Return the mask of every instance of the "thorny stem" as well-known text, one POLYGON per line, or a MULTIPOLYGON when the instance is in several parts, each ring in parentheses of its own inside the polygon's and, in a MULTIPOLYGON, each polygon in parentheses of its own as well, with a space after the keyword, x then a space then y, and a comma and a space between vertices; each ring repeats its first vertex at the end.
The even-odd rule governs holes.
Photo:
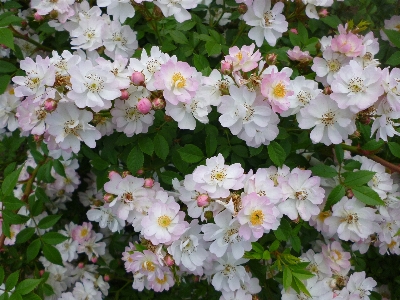
POLYGON ((32 39, 27 36, 24 35, 19 32, 11 25, 10 24, 8 28, 13 32, 13 33, 16 37, 24 40, 36 46, 40 49, 45 51, 49 51, 50 52, 54 50, 50 48, 41 44, 38 42, 32 39))
POLYGON ((356 146, 351 146, 344 144, 340 144, 343 149, 346 150, 365 156, 381 164, 392 171, 392 172, 396 172, 400 173, 400 166, 395 165, 376 155, 368 152, 368 151, 363 150, 356 146))
MULTIPOLYGON (((46 163, 51 159, 46 156, 45 156, 44 160, 38 163, 38 164, 34 170, 33 171, 29 179, 27 180, 25 190, 23 195, 21 198, 22 201, 26 203, 27 203, 30 194, 31 194, 34 181, 35 181, 35 179, 40 167, 46 163)), ((5 238, 5 236, 3 232, 0 237, 0 250, 3 249, 5 238)))

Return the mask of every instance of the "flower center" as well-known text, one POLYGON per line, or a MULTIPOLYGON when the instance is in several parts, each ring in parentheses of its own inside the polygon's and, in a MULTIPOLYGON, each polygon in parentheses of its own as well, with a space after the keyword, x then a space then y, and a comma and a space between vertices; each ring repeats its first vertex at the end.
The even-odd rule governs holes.
POLYGON ((345 219, 343 220, 349 224, 357 223, 358 221, 358 215, 355 213, 351 214, 349 214, 344 218, 345 219))
POLYGON ((178 88, 182 88, 185 87, 186 83, 186 79, 184 78, 180 72, 178 72, 173 74, 172 78, 174 85, 178 87, 178 88))
POLYGON ((273 93, 274 97, 278 98, 282 98, 286 96, 286 86, 281 82, 274 87, 273 88, 273 93))
POLYGON ((320 213, 319 214, 317 218, 322 222, 324 222, 324 221, 327 217, 331 216, 331 212, 329 211, 324 211, 320 213))
POLYGON ((159 283, 161 285, 166 283, 167 281, 167 277, 164 273, 164 277, 162 279, 156 278, 157 283, 159 283))
POLYGON ((159 226, 160 226, 164 228, 168 227, 171 223, 172 222, 171 218, 165 215, 161 215, 163 216, 158 217, 157 221, 159 226))
POLYGON ((81 230, 81 237, 86 237, 88 233, 88 230, 85 228, 81 230))
POLYGON ((271 11, 266 11, 268 12, 265 12, 263 16, 264 26, 271 26, 273 21, 274 17, 271 11))
POLYGON ((131 192, 127 192, 123 194, 122 197, 123 201, 126 203, 134 202, 133 201, 134 198, 131 192))
POLYGON ((310 93, 306 91, 300 91, 297 95, 297 97, 300 103, 301 102, 303 105, 307 105, 310 101, 312 97, 310 93))
POLYGON ((153 262, 149 261, 146 261, 142 263, 142 268, 150 272, 153 272, 155 269, 155 264, 154 266, 153 262))
POLYGON ((335 113, 334 113, 331 111, 328 112, 322 115, 321 122, 326 126, 330 126, 334 124, 335 122, 335 113))
POLYGON ((262 225, 264 219, 264 215, 262 211, 263 210, 256 210, 252 212, 250 216, 250 221, 253 226, 260 225, 262 225))
POLYGON ((400 32, 400 24, 397 24, 395 27, 397 30, 398 31, 400 32))
POLYGON ((236 57, 239 61, 242 60, 243 56, 242 52, 240 50, 239 53, 235 55, 236 57))
POLYGON ((351 92, 355 93, 359 93, 359 92, 363 91, 364 87, 363 80, 359 77, 354 77, 349 81, 348 88, 351 92))
POLYGON ((300 200, 304 200, 307 199, 308 193, 305 191, 298 191, 294 193, 296 194, 295 195, 296 199, 300 200))
POLYGON ((129 121, 135 121, 139 119, 140 118, 140 114, 136 108, 129 107, 125 109, 125 119, 129 121))
POLYGON ((222 168, 224 169, 213 169, 211 173, 211 179, 219 181, 223 181, 226 177, 227 173, 226 175, 226 169, 222 168))
POLYGON ((327 63, 328 67, 331 72, 335 72, 339 71, 339 70, 341 67, 341 63, 336 59, 331 59, 333 60, 328 60, 327 63))

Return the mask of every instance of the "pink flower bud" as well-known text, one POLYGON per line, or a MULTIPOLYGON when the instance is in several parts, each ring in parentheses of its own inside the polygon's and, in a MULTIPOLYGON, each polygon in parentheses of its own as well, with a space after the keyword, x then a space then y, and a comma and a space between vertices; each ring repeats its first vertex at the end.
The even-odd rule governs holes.
POLYGON ((274 65, 276 64, 278 55, 274 53, 269 53, 271 54, 267 54, 266 57, 266 61, 268 65, 274 65))
POLYGON ((130 96, 127 90, 121 90, 121 94, 120 98, 121 100, 125 100, 129 99, 129 95, 130 96))
POLYGON ((145 114, 149 113, 152 108, 152 104, 148 98, 144 98, 140 99, 137 105, 137 110, 143 114, 145 114))
POLYGON ((44 109, 48 112, 53 112, 57 107, 57 101, 53 100, 55 99, 49 98, 46 101, 45 99, 44 105, 44 109))
POLYGON ((108 194, 108 193, 104 195, 103 198, 106 203, 109 203, 113 201, 114 197, 112 194, 108 194))
POLYGON ((105 276, 104 274, 104 281, 106 282, 110 281, 110 277, 107 273, 105 276))
POLYGON ((153 187, 154 185, 154 180, 151 178, 146 178, 144 182, 144 187, 149 188, 153 187))
POLYGON ((156 98, 152 100, 152 108, 155 110, 160 110, 165 108, 166 104, 165 100, 161 98, 156 98))
POLYGON ((330 86, 326 86, 323 91, 323 94, 328 95, 332 94, 332 90, 330 86))
POLYGON ((196 201, 197 199, 197 205, 200 207, 204 207, 209 205, 210 201, 210 199, 208 195, 206 194, 199 194, 201 195, 197 196, 196 201))
POLYGON ((98 259, 96 256, 93 256, 91 259, 92 263, 96 263, 98 259))
POLYGON ((141 175, 145 172, 144 171, 143 169, 139 169, 136 173, 136 175, 141 175))
POLYGON ((119 175, 118 172, 114 171, 110 171, 108 175, 108 177, 111 181, 112 177, 114 177, 115 175, 119 175))
POLYGON ((229 62, 225 61, 222 61, 221 64, 221 73, 225 74, 229 74, 231 73, 233 69, 233 65, 229 62))
POLYGON ((84 269, 85 264, 82 262, 81 261, 78 265, 78 268, 82 269, 83 267, 84 269))
POLYGON ((289 30, 291 31, 289 32, 295 33, 293 34, 298 34, 298 33, 297 29, 293 28, 289 30))
POLYGON ((134 72, 131 76, 131 80, 133 84, 137 86, 140 86, 144 85, 145 79, 145 77, 143 73, 141 72, 134 72))
POLYGON ((164 260, 167 266, 171 266, 175 264, 175 262, 171 255, 167 254, 164 258, 164 260))
POLYGON ((353 198, 354 194, 350 188, 348 191, 347 189, 346 196, 349 198, 353 198))
POLYGON ((43 136, 41 135, 34 135, 33 137, 35 142, 39 142, 43 140, 43 136))
POLYGON ((238 11, 240 14, 244 14, 248 11, 248 7, 245 3, 241 3, 238 7, 238 11))
POLYGON ((318 13, 320 17, 325 17, 329 15, 327 14, 329 14, 327 9, 326 8, 322 8, 318 13))
POLYGON ((45 272, 46 271, 42 269, 42 270, 39 271, 39 275, 42 277, 45 272))
POLYGON ((40 21, 42 21, 44 19, 43 16, 36 12, 35 14, 34 12, 34 19, 39 22, 40 21))

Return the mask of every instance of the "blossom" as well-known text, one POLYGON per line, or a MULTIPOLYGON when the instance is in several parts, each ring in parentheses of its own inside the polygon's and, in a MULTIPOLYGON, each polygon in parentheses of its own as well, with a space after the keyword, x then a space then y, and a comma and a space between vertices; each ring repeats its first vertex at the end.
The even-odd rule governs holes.
POLYGON ((327 145, 340 143, 356 130, 354 115, 347 109, 340 109, 335 101, 333 101, 328 95, 319 94, 315 99, 310 102, 308 106, 301 109, 298 117, 299 127, 302 129, 308 129, 313 128, 310 134, 311 140, 315 143, 321 142, 327 145))
POLYGON ((206 166, 198 166, 193 172, 193 178, 186 177, 185 180, 194 181, 197 191, 208 193, 212 198, 228 197, 230 193, 229 189, 237 190, 243 187, 243 180, 244 178, 243 173, 244 171, 239 162, 229 166, 224 164, 224 158, 221 153, 217 155, 219 156, 206 159, 206 166))
POLYGON ((150 240, 155 246, 161 243, 170 243, 179 239, 189 224, 184 220, 184 212, 180 211, 180 206, 176 202, 167 204, 159 202, 158 203, 154 203, 148 212, 148 215, 143 218, 141 224, 143 228, 142 232, 145 238, 150 240))
POLYGON ((71 103, 60 102, 55 112, 54 112, 46 118, 46 122, 49 126, 48 131, 53 137, 54 135, 56 141, 62 149, 67 149, 71 148, 74 153, 78 152, 80 148, 80 142, 82 141, 92 149, 96 146, 96 140, 100 139, 101 135, 93 126, 88 123, 92 120, 92 113, 85 110, 79 110, 76 106, 71 103))
POLYGON ((84 18, 80 19, 77 27, 70 31, 71 38, 71 45, 73 45, 72 49, 81 49, 91 51, 95 50, 103 45, 102 40, 102 33, 103 27, 106 24, 104 19, 100 17, 94 16, 89 19, 84 18))
POLYGON ((16 97, 12 89, 9 89, 3 93, 0 97, 0 128, 7 127, 9 131, 15 131, 18 127, 18 122, 16 117, 16 113, 17 109, 21 104, 20 98, 16 97))
MULTIPOLYGON (((112 21, 111 24, 103 26, 103 35, 102 37, 104 46, 106 49, 105 54, 114 59, 115 57, 119 55, 123 57, 131 57, 138 45, 136 38, 136 32, 133 31, 130 26, 126 25, 122 26, 118 21, 112 21)), ((128 5, 131 6, 131 5, 128 1, 128 5)))
POLYGON ((349 65, 342 67, 339 72, 334 75, 334 79, 331 86, 332 90, 330 97, 338 103, 339 108, 343 109, 348 108, 354 113, 356 113, 369 107, 375 103, 383 92, 383 88, 381 85, 381 71, 373 65, 364 68, 358 63, 354 61, 350 61, 349 65))
POLYGON ((271 10, 271 0, 254 0, 253 4, 249 7, 247 12, 243 16, 243 20, 249 25, 254 27, 249 31, 249 38, 255 41, 257 46, 260 47, 265 39, 270 46, 275 46, 277 39, 281 37, 283 32, 286 32, 288 28, 288 23, 285 19, 285 17, 282 13, 284 6, 284 4, 280 2, 276 3, 271 10))
POLYGON ((359 56, 365 52, 365 47, 361 38, 360 38, 356 35, 350 32, 346 33, 342 33, 334 37, 331 42, 331 46, 333 51, 341 53, 349 57, 354 57, 359 56))
POLYGON ((97 0, 97 5, 100 7, 107 7, 107 14, 114 16, 114 20, 118 19, 120 23, 124 23, 127 18, 132 18, 135 14, 135 10, 129 0, 119 0, 115 1, 111 0, 97 0))
POLYGON ((258 63, 261 59, 261 54, 258 49, 255 53, 254 51, 255 45, 251 44, 250 46, 244 46, 240 49, 236 46, 229 48, 229 55, 225 56, 225 62, 230 62, 233 67, 233 71, 237 71, 241 70, 244 72, 248 72, 258 67, 258 63))
POLYGON ((364 206, 366 205, 354 197, 351 199, 344 197, 332 207, 332 215, 325 219, 325 223, 329 226, 329 231, 333 233, 337 232, 340 239, 346 241, 350 240, 356 242, 366 238, 371 234, 380 230, 380 228, 377 223, 375 223, 376 218, 375 215, 375 209, 364 206))
POLYGON ((370 277, 366 278, 366 274, 365 271, 361 271, 363 272, 356 272, 351 275, 345 289, 349 292, 349 299, 357 299, 366 300, 370 299, 369 295, 370 295, 372 290, 377 284, 377 283, 374 279, 370 277))
POLYGON ((325 260, 325 263, 327 263, 331 270, 336 273, 341 271, 348 272, 351 266, 350 260, 351 256, 350 252, 345 252, 342 247, 340 243, 337 241, 333 241, 333 242, 326 245, 322 245, 322 254, 325 260))
POLYGON ((181 23, 187 20, 191 19, 191 16, 187 9, 195 8, 200 2, 200 0, 179 0, 171 2, 172 1, 166 0, 158 0, 153 3, 156 5, 160 8, 162 12, 165 17, 168 17, 173 15, 178 22, 181 23))
POLYGON ((194 96, 197 89, 199 85, 199 78, 200 76, 196 69, 192 67, 186 62, 174 62, 173 60, 169 60, 169 61, 162 65, 159 71, 154 74, 155 79, 154 86, 156 89, 163 90, 163 94, 166 100, 172 104, 176 105, 180 102, 188 103, 194 96))
POLYGON ((311 177, 311 171, 307 170, 302 170, 298 168, 294 168, 286 180, 282 182, 281 185, 283 196, 286 200, 278 205, 279 210, 284 214, 285 214, 292 220, 296 219, 299 215, 303 220, 308 221, 312 215, 317 215, 320 211, 318 204, 322 204, 325 194, 324 189, 320 187, 320 178, 316 176, 311 177))
POLYGON ((312 58, 309 53, 309 51, 301 51, 301 50, 299 46, 295 46, 291 51, 290 48, 287 52, 289 59, 293 61, 307 62, 312 60, 312 58))

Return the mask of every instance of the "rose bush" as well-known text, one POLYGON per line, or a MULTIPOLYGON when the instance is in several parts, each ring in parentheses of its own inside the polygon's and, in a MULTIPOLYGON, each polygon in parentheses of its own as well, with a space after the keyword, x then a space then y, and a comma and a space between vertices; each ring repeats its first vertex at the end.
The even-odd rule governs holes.
POLYGON ((400 299, 400 68, 400 4, 394 0, 291 0, 183 0, 13 1, 1 0, 0 5, 0 299, 284 299, 355 300, 400 299))

